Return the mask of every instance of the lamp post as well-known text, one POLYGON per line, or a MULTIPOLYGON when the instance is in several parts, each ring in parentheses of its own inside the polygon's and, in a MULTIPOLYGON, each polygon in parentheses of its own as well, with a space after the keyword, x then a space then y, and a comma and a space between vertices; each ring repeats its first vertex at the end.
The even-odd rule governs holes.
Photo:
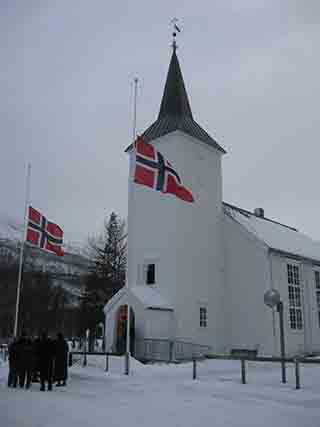
POLYGON ((101 344, 102 351, 105 351, 105 334, 104 323, 102 322, 100 322, 98 326, 99 326, 101 332, 102 346, 101 344))
POLYGON ((90 331, 91 330, 87 329, 85 335, 84 351, 84 355, 83 366, 87 366, 87 352, 89 352, 89 337, 90 331))
POLYGON ((284 328, 283 305, 283 303, 280 298, 280 293, 274 289, 269 289, 264 295, 264 303, 268 306, 272 308, 276 307, 279 314, 280 339, 281 362, 282 378, 282 383, 286 383, 286 377, 285 354, 285 347, 284 328))

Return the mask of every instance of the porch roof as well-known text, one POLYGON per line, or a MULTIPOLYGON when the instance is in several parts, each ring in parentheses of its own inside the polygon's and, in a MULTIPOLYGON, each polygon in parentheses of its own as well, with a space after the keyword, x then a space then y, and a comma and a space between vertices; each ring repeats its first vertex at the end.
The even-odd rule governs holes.
POLYGON ((117 292, 107 303, 104 308, 105 313, 122 304, 126 304, 128 297, 130 302, 130 297, 140 302, 146 310, 147 309, 173 311, 174 309, 173 305, 167 302, 165 298, 157 291, 149 286, 145 285, 134 285, 136 286, 124 287, 117 292))
POLYGON ((149 286, 143 285, 135 285, 137 286, 130 287, 129 290, 146 308, 150 309, 154 309, 173 310, 173 306, 165 300, 162 295, 154 289, 149 286))

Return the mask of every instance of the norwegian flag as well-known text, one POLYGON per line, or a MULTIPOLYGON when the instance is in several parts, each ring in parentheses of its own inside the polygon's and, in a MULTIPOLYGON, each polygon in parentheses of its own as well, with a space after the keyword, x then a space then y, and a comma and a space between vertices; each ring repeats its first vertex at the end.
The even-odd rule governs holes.
POLYGON ((59 256, 63 256, 64 252, 62 247, 63 239, 63 230, 57 225, 49 221, 38 211, 30 206, 29 205, 28 218, 28 225, 27 232, 26 241, 33 245, 52 253, 54 253, 59 256))
POLYGON ((136 161, 134 177, 134 182, 138 184, 145 185, 163 193, 167 193, 172 194, 181 199, 187 202, 194 202, 193 196, 190 190, 183 186, 180 178, 178 174, 170 163, 170 162, 165 159, 159 151, 158 151, 150 144, 145 143, 142 137, 139 136, 135 144, 136 154, 136 161))

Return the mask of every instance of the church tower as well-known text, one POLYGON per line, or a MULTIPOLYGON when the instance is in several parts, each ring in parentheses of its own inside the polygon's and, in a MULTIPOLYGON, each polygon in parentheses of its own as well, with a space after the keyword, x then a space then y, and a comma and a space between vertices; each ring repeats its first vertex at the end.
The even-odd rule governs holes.
MULTIPOLYGON (((181 177, 183 184, 191 190, 195 199, 194 203, 187 203, 171 195, 162 193, 133 182, 134 164, 135 159, 132 147, 128 148, 130 159, 128 217, 128 289, 133 289, 145 298, 150 294, 159 296, 159 301, 165 301, 171 312, 169 320, 147 320, 143 334, 145 338, 174 338, 209 345, 215 350, 224 349, 224 304, 222 226, 222 185, 221 158, 225 151, 194 119, 179 63, 174 41, 172 54, 159 113, 156 121, 143 132, 144 141, 154 146, 174 167, 181 177)), ((136 315, 136 325, 140 324, 136 315)))

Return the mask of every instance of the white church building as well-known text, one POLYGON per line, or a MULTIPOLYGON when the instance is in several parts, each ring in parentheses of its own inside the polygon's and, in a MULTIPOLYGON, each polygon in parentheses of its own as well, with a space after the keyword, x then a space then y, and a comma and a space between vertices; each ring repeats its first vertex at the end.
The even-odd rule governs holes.
POLYGON ((264 293, 270 289, 278 289, 284 308, 284 324, 287 355, 320 352, 320 244, 293 228, 267 218, 261 208, 251 212, 222 202, 222 160, 225 150, 194 121, 174 45, 158 118, 143 134, 143 138, 172 163, 195 198, 195 203, 187 203, 175 197, 135 183, 132 178, 135 158, 132 146, 127 149, 129 157, 128 252, 127 286, 119 291, 105 306, 106 328, 106 350, 117 351, 120 333, 123 337, 123 321, 128 303, 131 309, 131 322, 136 341, 146 339, 181 341, 210 346, 212 352, 229 353, 234 349, 256 350, 259 355, 280 355, 278 313, 264 304, 264 293))

